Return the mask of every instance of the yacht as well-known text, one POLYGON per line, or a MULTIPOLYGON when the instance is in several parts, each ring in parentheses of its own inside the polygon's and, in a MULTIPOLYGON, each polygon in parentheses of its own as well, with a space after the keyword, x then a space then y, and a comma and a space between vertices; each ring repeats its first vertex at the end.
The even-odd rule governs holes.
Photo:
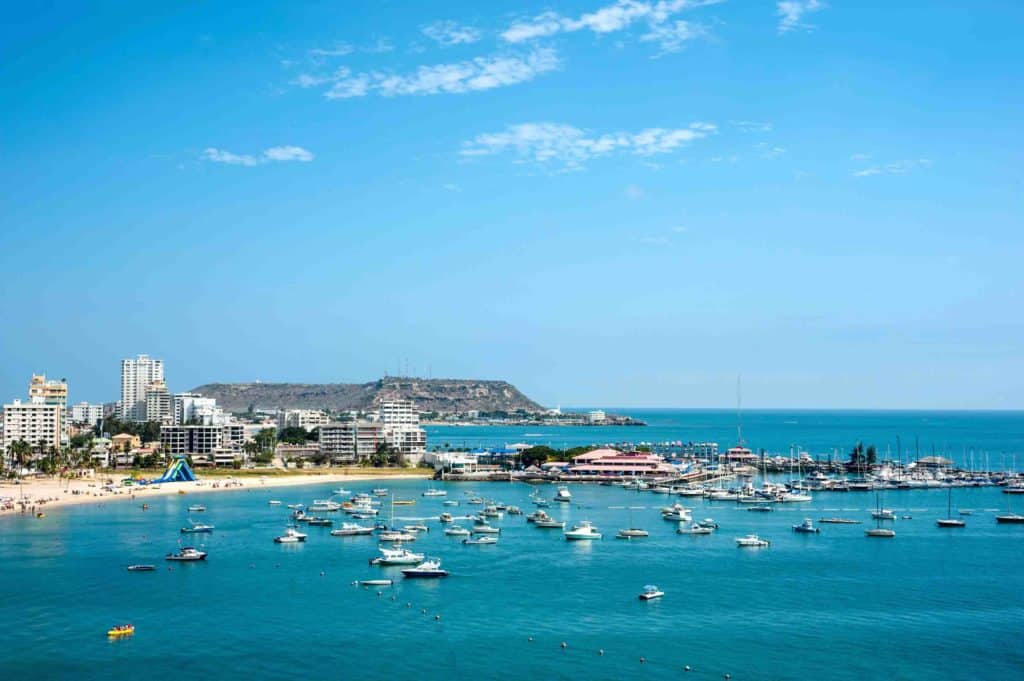
POLYGON ((762 539, 756 534, 752 534, 736 538, 735 541, 738 547, 766 548, 770 546, 770 542, 768 540, 762 539))
POLYGON ((288 543, 296 543, 305 542, 307 535, 299 531, 292 527, 286 529, 285 534, 274 538, 274 542, 279 544, 288 543))
POLYGON ((439 521, 442 523, 451 523, 455 520, 451 513, 443 512, 439 517, 439 521))
POLYGON ((510 515, 523 515, 523 511, 517 506, 508 506, 505 511, 510 515))
POLYGON ((503 513, 495 506, 486 506, 480 513, 481 516, 488 518, 494 518, 499 519, 503 518, 503 513))
POLYGON ((564 486, 560 486, 557 491, 554 497, 554 501, 559 502, 570 502, 572 497, 568 487, 564 486))
POLYGON ((195 533, 211 533, 215 529, 213 525, 202 524, 193 522, 191 527, 182 527, 180 532, 184 534, 195 533))
POLYGON ((953 517, 951 511, 951 501, 952 487, 950 487, 948 491, 947 502, 947 514, 946 518, 937 520, 937 526, 941 528, 958 528, 965 527, 965 521, 953 517))
POLYGON ((653 585, 646 585, 643 590, 638 596, 639 600, 643 600, 646 601, 660 598, 664 596, 664 592, 658 589, 658 587, 653 585))
POLYGON ((815 527, 812 518, 805 518, 802 523, 793 526, 793 531, 800 533, 820 533, 820 528, 815 527))
POLYGON ((548 520, 552 518, 543 510, 539 509, 525 517, 528 523, 534 523, 539 520, 548 520))
POLYGON ((312 526, 329 527, 333 525, 333 520, 320 517, 310 517, 304 520, 308 525, 312 526))
POLYGON ((781 495, 780 500, 785 503, 804 502, 809 502, 813 501, 812 495, 795 492, 786 492, 781 495))
POLYGON ((382 555, 370 560, 370 565, 380 565, 384 566, 395 565, 415 565, 421 563, 424 559, 424 555, 412 552, 407 549, 402 547, 388 548, 380 546, 378 549, 382 555))
POLYGON ((719 527, 718 523, 711 518, 706 518, 696 523, 704 528, 714 529, 718 529, 719 527))
POLYGON ((534 526, 543 529, 564 529, 566 523, 549 517, 548 518, 534 521, 534 526))
POLYGON ((697 486, 688 486, 686 487, 678 488, 677 491, 678 496, 687 497, 699 497, 705 494, 704 488, 697 486))
POLYGON ((688 509, 682 509, 662 514, 663 519, 667 521, 684 522, 692 522, 692 517, 688 509))
POLYGON ((334 512, 339 510, 343 507, 339 503, 329 500, 315 500, 308 510, 314 512, 334 512))
POLYGON ((470 536, 471 532, 467 529, 457 525, 452 525, 444 530, 444 534, 447 536, 466 537, 470 536))
POLYGON ((691 523, 688 525, 681 521, 676 531, 678 534, 693 535, 708 535, 714 533, 714 528, 703 525, 699 523, 691 523))
POLYGON ((866 530, 866 536, 880 538, 892 538, 896 536, 896 534, 894 530, 886 528, 877 527, 866 530))
POLYGON ((646 530, 637 528, 620 529, 616 536, 622 539, 644 538, 649 536, 649 532, 646 530))
POLYGON ((432 488, 425 490, 422 494, 423 497, 443 497, 447 496, 447 491, 441 489, 432 488))
POLYGON ((345 522, 340 529, 332 530, 330 534, 333 536, 355 536, 370 535, 374 532, 375 528, 370 526, 364 526, 353 523, 349 523, 345 522))
POLYGON ((491 526, 485 522, 481 523, 477 522, 472 529, 472 534, 499 534, 502 529, 491 526))
POLYGON ((600 534, 590 521, 583 521, 571 530, 564 532, 565 539, 570 541, 575 540, 598 540, 602 538, 601 532, 600 534))
POLYGON ((425 525, 421 524, 410 524, 402 527, 402 531, 407 532, 419 533, 422 532, 429 532, 429 528, 425 525))
POLYGON ((416 534, 408 532, 391 530, 386 530, 381 532, 377 536, 379 542, 411 542, 416 540, 416 534))
POLYGON ((466 538, 462 540, 462 543, 466 545, 482 545, 497 544, 498 542, 497 538, 487 535, 473 538, 466 538))
POLYGON ((175 553, 165 555, 165 560, 174 561, 188 562, 205 560, 207 556, 206 552, 198 550, 193 547, 183 547, 175 553))
POLYGON ((403 576, 407 578, 440 578, 448 576, 448 571, 442 568, 440 559, 429 559, 419 564, 412 568, 402 569, 403 576))
POLYGON ((206 512, 206 507, 202 505, 192 505, 188 507, 188 512, 206 512))
POLYGON ((996 518, 997 523, 1002 524, 1024 524, 1024 515, 1021 515, 1013 513, 1008 513, 1001 515, 997 515, 996 518))

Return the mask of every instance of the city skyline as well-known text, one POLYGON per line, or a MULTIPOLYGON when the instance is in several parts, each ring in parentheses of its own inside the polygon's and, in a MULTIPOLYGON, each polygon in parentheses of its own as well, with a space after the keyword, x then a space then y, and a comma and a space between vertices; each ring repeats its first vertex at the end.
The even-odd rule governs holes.
POLYGON ((506 380, 543 405, 732 408, 741 374, 745 408, 1021 409, 1024 405, 1024 327, 1016 315, 1024 280, 1015 260, 1024 247, 1020 199, 1020 26, 1024 6, 992 0, 963 7, 929 3, 753 2, 570 0, 520 4, 514 12, 465 2, 434 7, 398 2, 338 6, 253 3, 245 11, 196 5, 144 8, 117 2, 95 7, 14 8, 3 34, 5 127, 0 261, 10 286, 0 305, 0 396, 21 399, 31 373, 68 378, 70 403, 117 400, 120 360, 143 353, 165 360, 171 393, 213 382, 364 382, 395 373, 506 380))

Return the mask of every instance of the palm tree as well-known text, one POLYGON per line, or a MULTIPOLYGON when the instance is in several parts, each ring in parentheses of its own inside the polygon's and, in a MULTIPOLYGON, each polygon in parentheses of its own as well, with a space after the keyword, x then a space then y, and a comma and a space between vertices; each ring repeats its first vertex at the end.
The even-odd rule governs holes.
POLYGON ((19 440, 14 442, 10 445, 9 450, 12 462, 17 466, 17 473, 19 476, 31 457, 32 448, 27 441, 19 440))

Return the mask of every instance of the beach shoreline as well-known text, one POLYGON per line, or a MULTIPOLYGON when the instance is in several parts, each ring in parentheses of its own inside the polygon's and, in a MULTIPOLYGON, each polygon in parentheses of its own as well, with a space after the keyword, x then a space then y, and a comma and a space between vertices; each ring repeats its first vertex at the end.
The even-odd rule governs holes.
POLYGON ((409 472, 384 474, 318 473, 256 475, 199 477, 196 482, 181 482, 146 485, 119 486, 119 480, 125 476, 100 474, 90 477, 64 479, 53 477, 25 479, 20 482, 6 481, 0 483, 0 499, 13 498, 12 505, 0 504, 0 517, 44 513, 70 506, 132 500, 141 502, 163 496, 184 494, 290 487, 323 483, 341 483, 382 480, 430 479, 430 473, 409 472), (115 479, 111 492, 104 489, 107 479, 115 479))

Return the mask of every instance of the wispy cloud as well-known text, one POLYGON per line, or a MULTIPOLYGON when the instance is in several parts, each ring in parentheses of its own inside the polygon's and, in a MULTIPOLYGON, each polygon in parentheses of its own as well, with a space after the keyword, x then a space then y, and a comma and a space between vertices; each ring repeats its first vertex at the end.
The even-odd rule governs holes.
POLYGON ((761 158, 768 159, 773 159, 778 158, 785 154, 787 150, 783 147, 779 146, 770 145, 764 142, 762 142, 754 146, 760 153, 761 158))
POLYGON ((541 74, 556 70, 561 66, 556 52, 549 48, 538 48, 524 55, 508 55, 484 57, 458 62, 421 66, 408 74, 383 71, 352 72, 348 67, 341 67, 328 74, 301 74, 293 82, 303 88, 327 86, 323 95, 329 99, 347 99, 375 94, 387 97, 406 95, 460 94, 508 86, 532 80, 541 74))
POLYGON ((579 170, 591 159, 617 154, 648 156, 673 152, 690 142, 704 138, 716 132, 716 125, 697 121, 684 128, 650 128, 635 132, 618 132, 595 135, 570 125, 542 122, 513 125, 500 132, 481 134, 464 143, 460 153, 465 157, 472 157, 510 153, 516 155, 516 162, 559 166, 565 170, 579 170))
POLYGON ((744 133, 763 132, 770 132, 773 130, 773 126, 772 122, 756 121, 732 120, 727 123, 739 131, 744 133))
POLYGON ((332 48, 315 48, 307 50, 307 52, 310 56, 317 57, 339 57, 346 56, 353 53, 355 50, 354 46, 344 43, 340 43, 332 48))
POLYGON ((587 30, 597 34, 608 34, 628 29, 638 23, 646 24, 647 32, 641 36, 641 40, 658 43, 664 51, 678 51, 685 42, 703 34, 703 30, 699 27, 684 21, 669 22, 673 16, 687 9, 714 4, 721 0, 618 0, 613 3, 577 17, 567 17, 553 11, 544 12, 531 18, 516 21, 500 34, 502 39, 512 44, 551 36, 561 33, 570 33, 587 30))
POLYGON ((204 149, 201 155, 202 160, 230 165, 253 166, 271 162, 311 162, 315 154, 301 147, 288 145, 268 148, 258 155, 238 154, 225 150, 212 147, 204 149))
POLYGON ((804 16, 825 8, 825 3, 818 0, 782 0, 777 3, 777 13, 779 17, 778 30, 780 34, 798 30, 810 31, 817 27, 804 21, 804 16))
POLYGON ((443 46, 450 46, 475 43, 481 39, 483 33, 475 28, 459 24, 453 21, 447 20, 445 21, 437 21, 425 26, 421 30, 424 35, 443 46))
POLYGON ((853 177, 867 177, 876 175, 897 174, 905 174, 917 170, 930 168, 933 164, 932 160, 925 158, 903 160, 880 165, 871 166, 852 172, 853 177))

